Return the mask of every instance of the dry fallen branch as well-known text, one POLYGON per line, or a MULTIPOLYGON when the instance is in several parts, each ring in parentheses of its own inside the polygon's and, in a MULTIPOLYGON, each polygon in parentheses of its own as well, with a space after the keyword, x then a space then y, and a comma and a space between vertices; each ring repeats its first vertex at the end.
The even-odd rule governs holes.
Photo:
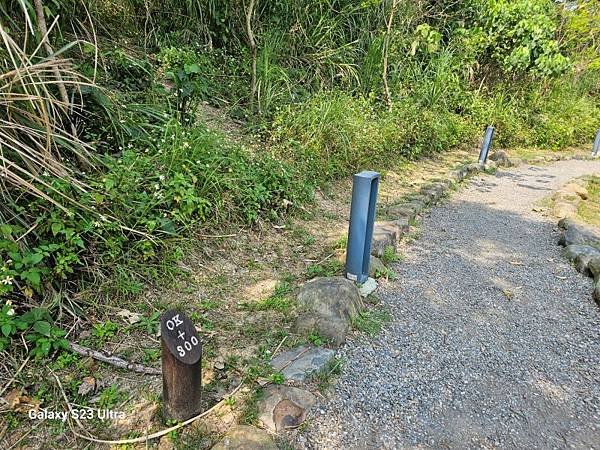
POLYGON ((71 342, 69 342, 69 348, 74 352, 81 355, 93 358, 100 361, 110 364, 116 367, 125 369, 140 373, 151 375, 161 375, 161 370, 159 369, 147 367, 137 363, 132 363, 110 354, 106 352, 97 351, 71 342))

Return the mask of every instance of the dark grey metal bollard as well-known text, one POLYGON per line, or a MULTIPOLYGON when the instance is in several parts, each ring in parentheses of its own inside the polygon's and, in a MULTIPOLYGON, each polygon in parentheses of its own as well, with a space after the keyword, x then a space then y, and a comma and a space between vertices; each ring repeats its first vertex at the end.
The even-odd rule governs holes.
POLYGON ((346 260, 346 278, 362 284, 368 279, 368 275, 373 234, 378 187, 380 174, 372 171, 364 171, 354 175, 353 184, 346 260))
POLYGON ((597 132, 594 143, 593 147, 592 154, 593 157, 597 157, 600 156, 600 128, 597 132))
POLYGON ((487 160, 488 155, 491 148, 492 143, 495 131, 495 128, 492 126, 488 126, 486 130, 484 138, 479 157, 479 164, 485 164, 487 160))

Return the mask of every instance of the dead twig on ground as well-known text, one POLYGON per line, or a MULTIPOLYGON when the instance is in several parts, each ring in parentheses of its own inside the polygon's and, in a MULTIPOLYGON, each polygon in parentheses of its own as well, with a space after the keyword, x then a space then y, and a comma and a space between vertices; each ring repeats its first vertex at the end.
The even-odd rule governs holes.
POLYGON ((69 348, 74 352, 83 356, 87 356, 114 366, 132 371, 149 375, 161 375, 162 373, 160 369, 147 367, 137 363, 129 362, 123 359, 105 352, 98 351, 70 342, 69 343, 69 348))

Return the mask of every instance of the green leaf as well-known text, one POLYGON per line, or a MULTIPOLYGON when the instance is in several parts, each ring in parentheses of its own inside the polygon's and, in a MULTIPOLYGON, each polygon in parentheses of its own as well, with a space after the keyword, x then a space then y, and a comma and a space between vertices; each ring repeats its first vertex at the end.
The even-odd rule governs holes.
POLYGON ((40 276, 40 272, 37 270, 31 270, 27 271, 22 273, 22 274, 32 285, 36 287, 39 286, 41 280, 40 276))
POLYGON ((1 330, 2 334, 6 337, 9 337, 13 330, 13 325, 9 324, 4 324, 3 326, 2 324, 1 330))
POLYGON ((196 63, 192 63, 194 64, 186 64, 184 67, 186 73, 189 74, 193 73, 195 74, 200 73, 200 68, 198 64, 196 63))
POLYGON ((61 231, 63 227, 61 223, 57 222, 56 222, 51 225, 51 229, 53 236, 55 236, 61 231))
POLYGON ((29 256, 29 261, 32 265, 36 265, 37 264, 43 260, 43 254, 41 253, 34 253, 29 256))
POLYGON ((45 336, 50 336, 51 330, 52 329, 51 324, 45 321, 38 321, 33 325, 33 329, 37 332, 45 336))

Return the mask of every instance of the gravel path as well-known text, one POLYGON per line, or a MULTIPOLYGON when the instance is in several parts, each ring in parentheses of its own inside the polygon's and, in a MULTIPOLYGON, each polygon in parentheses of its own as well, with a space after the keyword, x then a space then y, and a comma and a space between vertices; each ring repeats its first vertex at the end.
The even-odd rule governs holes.
POLYGON ((375 339, 350 341, 340 352, 348 361, 331 397, 317 408, 306 430, 296 437, 295 447, 312 449, 473 448, 547 449, 558 448, 600 449, 600 311, 591 298, 591 281, 576 272, 561 256, 554 221, 532 210, 534 203, 574 177, 600 171, 600 161, 564 161, 545 167, 525 167, 471 180, 469 187, 454 195, 447 204, 433 209, 423 224, 421 237, 405 249, 406 260, 395 267, 398 278, 378 291, 394 318, 375 339))

